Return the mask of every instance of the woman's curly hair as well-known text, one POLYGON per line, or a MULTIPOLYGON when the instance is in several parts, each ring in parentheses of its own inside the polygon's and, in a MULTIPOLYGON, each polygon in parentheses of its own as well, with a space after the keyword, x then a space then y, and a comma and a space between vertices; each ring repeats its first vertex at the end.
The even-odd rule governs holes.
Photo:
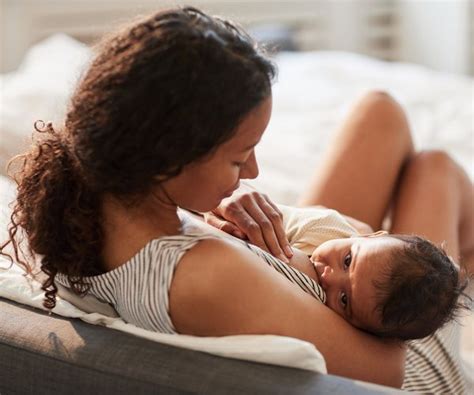
POLYGON ((55 307, 57 288, 54 281, 57 272, 66 275, 72 290, 83 295, 88 289, 84 277, 104 273, 101 257, 103 239, 101 204, 104 194, 110 194, 131 205, 160 182, 178 175, 185 166, 212 153, 217 147, 231 138, 242 119, 271 94, 271 85, 277 69, 254 40, 235 24, 218 17, 211 17, 191 6, 158 12, 138 21, 103 39, 96 47, 98 52, 80 81, 71 99, 64 125, 56 130, 51 123, 35 123, 35 139, 30 151, 13 159, 21 166, 14 176, 18 191, 8 231, 9 239, 0 245, 0 253, 14 259, 5 249, 11 243, 15 260, 29 273, 33 272, 33 265, 19 255, 24 233, 30 254, 39 256, 41 271, 47 275, 42 288, 45 292, 44 307, 51 309, 55 307))

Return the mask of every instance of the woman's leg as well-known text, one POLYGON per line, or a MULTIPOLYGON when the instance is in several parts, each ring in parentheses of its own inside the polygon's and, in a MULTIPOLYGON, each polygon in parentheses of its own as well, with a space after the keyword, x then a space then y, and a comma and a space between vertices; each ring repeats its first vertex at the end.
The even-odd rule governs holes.
POLYGON ((397 194, 394 201, 391 233, 408 233, 417 234, 425 237, 437 244, 443 244, 448 254, 458 263, 465 267, 470 274, 474 273, 472 258, 474 250, 474 187, 464 170, 443 151, 426 151, 418 154, 409 161, 403 173, 397 194))
POLYGON ((380 229, 395 190, 401 169, 414 152, 409 126, 404 112, 398 103, 385 92, 370 92, 358 102, 335 137, 318 169, 310 186, 298 202, 299 206, 321 205, 336 209, 342 213, 367 223, 375 229, 380 229))
MULTIPOLYGON (((399 188, 394 200, 391 232, 423 235, 438 245, 443 243, 447 253, 458 262, 461 255, 461 263, 472 275, 473 267, 468 268, 466 252, 472 251, 474 226, 473 186, 466 173, 443 151, 424 151, 413 157, 406 166, 399 184, 399 188)), ((456 321, 451 321, 431 336, 422 340, 409 343, 404 388, 419 393, 466 393, 464 387, 465 383, 460 366, 460 345, 467 346, 467 341, 472 335, 467 327, 463 329, 456 321), (460 343, 461 336, 466 337, 460 343)), ((469 317, 461 316, 461 321, 465 326, 469 317)))

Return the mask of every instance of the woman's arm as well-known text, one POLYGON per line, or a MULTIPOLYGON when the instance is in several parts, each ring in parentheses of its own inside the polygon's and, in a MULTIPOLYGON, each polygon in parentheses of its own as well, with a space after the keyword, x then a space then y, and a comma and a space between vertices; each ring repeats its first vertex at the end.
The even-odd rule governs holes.
POLYGON ((313 343, 325 358, 329 373, 396 387, 400 387, 403 381, 404 371, 405 349, 394 343, 382 340, 360 331, 353 327, 324 305, 316 301, 267 265, 262 263, 261 259, 250 251, 229 241, 209 239, 202 241, 184 255, 176 271, 170 290, 170 315, 175 326, 179 333, 201 336, 219 336, 241 334, 271 334, 294 337, 313 343))

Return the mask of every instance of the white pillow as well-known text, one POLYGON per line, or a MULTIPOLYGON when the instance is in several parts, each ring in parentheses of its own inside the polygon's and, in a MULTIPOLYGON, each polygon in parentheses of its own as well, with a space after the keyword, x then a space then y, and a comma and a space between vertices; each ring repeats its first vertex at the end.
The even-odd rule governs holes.
POLYGON ((32 47, 27 53, 22 63, 17 71, 11 73, 0 75, 0 89, 1 93, 0 108, 0 174, 6 174, 6 165, 11 157, 22 152, 29 146, 31 134, 34 130, 33 125, 36 120, 52 121, 56 124, 62 122, 66 111, 68 100, 80 74, 90 58, 90 49, 83 44, 63 34, 59 34, 50 37, 32 47))
POLYGON ((3 243, 7 238, 8 234, 7 230, 7 226, 10 221, 11 209, 9 206, 13 201, 16 195, 15 188, 15 184, 10 180, 5 177, 0 175, 0 243, 3 243))

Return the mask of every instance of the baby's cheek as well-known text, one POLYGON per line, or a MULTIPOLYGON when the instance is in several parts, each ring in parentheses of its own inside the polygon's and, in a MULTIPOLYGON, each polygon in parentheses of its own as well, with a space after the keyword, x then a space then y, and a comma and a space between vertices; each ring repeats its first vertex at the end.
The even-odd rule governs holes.
MULTIPOLYGON (((369 322, 367 322, 367 318, 359 315, 355 312, 353 312, 353 314, 350 320, 348 318, 347 321, 352 325, 357 328, 364 331, 371 332, 372 324, 371 326, 369 322)), ((355 310, 358 311, 360 310, 355 310)))
POLYGON ((349 322, 350 324, 350 322, 345 315, 341 312, 339 308, 336 308, 330 301, 329 303, 329 298, 327 298, 326 303, 327 306, 333 311, 340 316, 345 320, 349 322))

